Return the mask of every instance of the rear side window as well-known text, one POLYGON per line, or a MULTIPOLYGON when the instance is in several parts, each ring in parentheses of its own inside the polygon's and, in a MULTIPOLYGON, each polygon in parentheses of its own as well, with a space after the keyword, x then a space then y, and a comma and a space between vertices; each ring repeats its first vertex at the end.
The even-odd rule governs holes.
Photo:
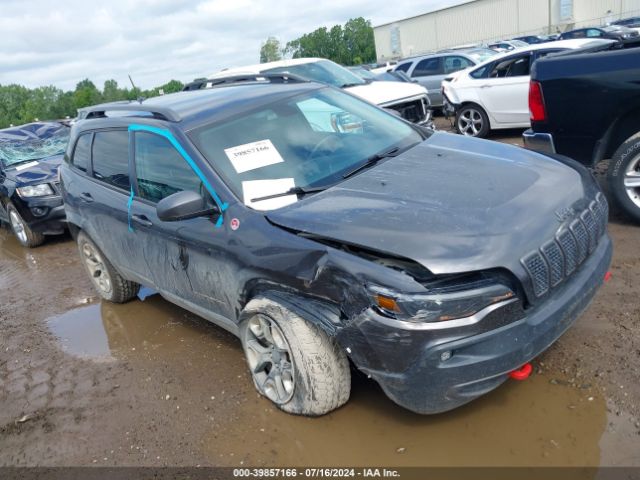
POLYGON ((437 58, 422 59, 416 66, 412 73, 412 77, 416 77, 436 75, 443 74, 442 61, 442 57, 435 57, 437 58))
POLYGON ((190 190, 201 194, 206 198, 208 196, 200 179, 188 164, 184 157, 180 154, 166 138, 148 132, 137 132, 135 138, 135 162, 138 191, 140 197, 155 203, 170 195, 181 191, 190 190))
POLYGON ((121 189, 130 190, 130 184, 128 170, 128 132, 124 130, 115 131, 97 132, 96 131, 93 144, 93 176, 97 179, 121 189))
POLYGON ((491 78, 516 77, 529 75, 530 67, 530 54, 527 53, 523 55, 514 56, 495 63, 493 68, 489 74, 490 79, 491 78))
POLYGON ((470 67, 474 65, 471 61, 464 57, 458 56, 449 56, 445 57, 444 64, 444 73, 447 74, 453 73, 466 68, 470 67))
POLYGON ((78 169, 86 173, 90 162, 91 154, 91 146, 92 134, 84 134, 79 137, 76 144, 71 163, 78 169))
POLYGON ((400 70, 406 73, 409 69, 412 63, 413 62, 409 62, 398 65, 395 69, 396 71, 400 70))

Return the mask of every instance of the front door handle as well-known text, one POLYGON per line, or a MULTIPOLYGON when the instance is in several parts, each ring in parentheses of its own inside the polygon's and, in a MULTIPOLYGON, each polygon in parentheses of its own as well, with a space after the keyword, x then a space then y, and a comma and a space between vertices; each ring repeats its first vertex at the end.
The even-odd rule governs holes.
POLYGON ((94 200, 91 194, 87 192, 82 192, 80 195, 80 196, 84 201, 89 202, 93 202, 94 200))
POLYGON ((148 227, 150 227, 154 224, 144 215, 139 215, 135 214, 131 216, 132 220, 139 224, 148 227))

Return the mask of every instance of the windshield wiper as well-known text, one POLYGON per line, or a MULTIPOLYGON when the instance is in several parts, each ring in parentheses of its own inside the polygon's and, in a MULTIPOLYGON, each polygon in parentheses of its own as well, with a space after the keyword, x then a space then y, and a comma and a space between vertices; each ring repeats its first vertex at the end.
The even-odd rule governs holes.
POLYGON ((375 154, 370 157, 364 162, 358 166, 347 173, 343 174, 344 179, 348 178, 361 171, 374 165, 380 161, 385 158, 393 157, 397 155, 399 151, 399 147, 395 147, 380 153, 375 154))
POLYGON ((340 86, 340 88, 348 88, 352 87, 365 85, 367 83, 364 79, 362 82, 363 83, 345 83, 340 86))
POLYGON ((306 188, 308 187, 301 187, 297 186, 293 187, 286 191, 264 196, 251 199, 252 204, 254 202, 272 199, 284 196, 291 195, 297 195, 301 196, 326 190, 329 186, 306 188))

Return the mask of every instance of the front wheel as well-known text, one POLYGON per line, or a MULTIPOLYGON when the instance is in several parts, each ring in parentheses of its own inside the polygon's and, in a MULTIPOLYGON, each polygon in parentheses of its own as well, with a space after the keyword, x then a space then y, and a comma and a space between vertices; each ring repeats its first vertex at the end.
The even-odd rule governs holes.
POLYGON ((458 133, 468 136, 483 138, 486 137, 490 129, 488 116, 480 106, 475 104, 467 104, 460 108, 456 114, 456 129, 458 133))
POLYGON ((241 338, 248 365, 256 388, 260 394, 266 397, 286 412, 300 415, 317 416, 325 414, 339 407, 348 401, 350 395, 351 381, 349 363, 347 357, 334 340, 319 328, 291 311, 276 303, 265 299, 256 299, 249 303, 245 310, 247 318, 241 323, 241 338))
POLYGON ((608 180, 612 195, 616 201, 628 215, 636 221, 640 223, 640 133, 637 133, 622 144, 615 152, 609 165, 608 172, 608 180))
POLYGON ((7 212, 13 232, 19 243, 25 247, 32 248, 39 246, 45 241, 45 236, 41 233, 33 231, 21 216, 17 210, 13 205, 9 204, 7 207, 7 212))

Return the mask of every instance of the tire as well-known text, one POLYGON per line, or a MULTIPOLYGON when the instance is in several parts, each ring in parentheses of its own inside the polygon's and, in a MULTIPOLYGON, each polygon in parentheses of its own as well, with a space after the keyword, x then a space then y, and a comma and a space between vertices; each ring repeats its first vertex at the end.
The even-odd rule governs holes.
POLYGON ((318 327, 277 303, 264 299, 253 299, 245 309, 245 317, 240 326, 240 336, 254 384, 259 393, 269 399, 284 411, 293 414, 309 416, 320 416, 338 408, 349 400, 351 385, 351 375, 349 362, 346 355, 334 340, 318 327))
POLYGON ((139 284, 125 279, 120 275, 91 239, 83 232, 79 232, 77 239, 78 246, 81 259, 97 291, 102 298, 113 303, 125 303, 136 297, 140 287, 139 284))
POLYGON ((9 217, 9 223, 15 236, 21 245, 28 248, 33 248, 41 245, 45 240, 45 236, 41 233, 33 231, 24 220, 16 209, 12 204, 7 204, 7 213, 9 217))
POLYGON ((619 206, 636 222, 640 222, 640 132, 627 139, 617 150, 613 156, 609 165, 607 176, 611 194, 619 206))
POLYGON ((489 118, 483 108, 476 104, 470 103, 461 107, 456 113, 455 120, 456 131, 461 134, 474 137, 483 138, 487 136, 490 130, 489 118))

